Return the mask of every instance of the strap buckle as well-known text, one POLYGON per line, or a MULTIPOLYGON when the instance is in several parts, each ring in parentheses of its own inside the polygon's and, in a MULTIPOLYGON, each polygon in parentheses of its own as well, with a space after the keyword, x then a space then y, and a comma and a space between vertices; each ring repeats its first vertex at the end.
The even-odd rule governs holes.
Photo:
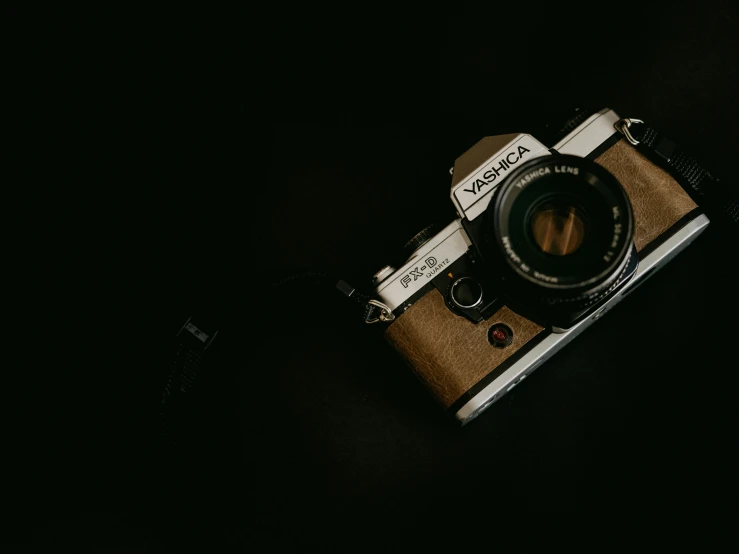
POLYGON ((636 146, 641 142, 631 134, 630 129, 631 125, 635 123, 638 124, 643 124, 645 123, 641 120, 633 118, 622 118, 614 123, 614 127, 624 136, 631 145, 636 146))
POLYGON ((395 316, 390 308, 386 305, 374 299, 367 300, 368 305, 376 307, 380 309, 380 314, 376 317, 371 317, 374 310, 370 309, 366 323, 371 324, 376 323, 380 321, 385 322, 390 322, 394 320, 395 316))

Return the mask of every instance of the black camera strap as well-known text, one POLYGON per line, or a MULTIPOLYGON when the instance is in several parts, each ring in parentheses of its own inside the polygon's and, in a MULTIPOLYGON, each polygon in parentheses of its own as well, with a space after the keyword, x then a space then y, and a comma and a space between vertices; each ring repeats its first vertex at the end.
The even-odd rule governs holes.
POLYGON ((677 144, 638 119, 623 118, 615 123, 616 129, 623 134, 626 140, 652 161, 667 170, 691 195, 708 216, 733 224, 739 223, 739 196, 736 191, 720 181, 677 144))
POLYGON ((183 418, 182 414, 186 409, 190 389, 198 374, 201 370, 204 362, 209 353, 219 331, 213 320, 212 316, 204 320, 201 315, 196 318, 191 317, 187 319, 180 329, 175 338, 172 357, 166 383, 163 390, 160 405, 161 430, 164 436, 173 442, 177 442, 178 425, 183 418))

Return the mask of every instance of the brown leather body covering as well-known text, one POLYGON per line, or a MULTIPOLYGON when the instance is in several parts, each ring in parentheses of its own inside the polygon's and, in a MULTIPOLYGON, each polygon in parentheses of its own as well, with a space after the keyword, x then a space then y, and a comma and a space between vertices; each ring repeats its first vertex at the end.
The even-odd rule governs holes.
POLYGON ((434 288, 413 305, 392 324, 385 333, 386 340, 402 355, 419 378, 443 406, 447 407, 494 368, 507 359, 544 328, 504 307, 485 322, 476 324, 451 312, 439 291, 434 288), (504 323, 514 331, 513 342, 505 348, 494 348, 488 340, 487 333, 493 323, 504 323), (405 317, 413 311, 412 317, 405 317))
POLYGON ((626 191, 632 206, 635 224, 634 242, 638 251, 658 237, 685 215, 697 207, 695 203, 678 183, 666 171, 652 163, 625 140, 620 141, 593 160, 605 168, 616 177, 626 191))
MULTIPOLYGON (((468 390, 542 331, 542 327, 504 307, 483 323, 475 324, 449 311, 440 292, 433 289, 397 318, 385 331, 385 338, 401 355, 441 405, 447 408, 468 390), (505 348, 494 348, 488 340, 487 331, 496 323, 504 323, 513 330, 513 342, 505 348)), ((635 245, 639 251, 667 230, 687 213, 697 207, 680 185, 666 172, 652 163, 623 139, 594 159, 618 179, 628 194, 633 208, 635 224, 635 245)))

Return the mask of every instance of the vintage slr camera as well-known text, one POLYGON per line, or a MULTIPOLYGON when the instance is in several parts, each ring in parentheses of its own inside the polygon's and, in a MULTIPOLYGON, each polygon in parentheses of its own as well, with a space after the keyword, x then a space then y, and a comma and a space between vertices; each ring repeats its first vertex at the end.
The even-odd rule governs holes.
POLYGON ((642 155, 615 129, 620 116, 606 108, 587 119, 550 148, 527 133, 485 137, 457 159, 452 170, 451 199, 460 217, 441 230, 424 229, 407 244, 409 258, 399 269, 387 265, 374 276, 373 304, 383 307, 384 335, 440 404, 463 424, 472 420, 639 285, 699 235, 710 221, 672 176, 642 155))

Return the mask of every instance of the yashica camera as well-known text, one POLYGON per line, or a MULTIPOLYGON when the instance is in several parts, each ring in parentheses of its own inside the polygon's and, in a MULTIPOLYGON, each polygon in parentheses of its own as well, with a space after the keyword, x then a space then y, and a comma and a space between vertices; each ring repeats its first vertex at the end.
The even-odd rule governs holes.
POLYGON ((647 159, 615 129, 620 116, 606 108, 586 119, 555 144, 548 147, 529 134, 511 134, 483 138, 454 162, 450 196, 459 217, 442 229, 424 229, 406 244, 408 258, 398 269, 386 265, 373 278, 373 301, 384 309, 384 335, 440 404, 462 424, 471 421, 616 304, 697 237, 710 222, 673 176, 647 159))

